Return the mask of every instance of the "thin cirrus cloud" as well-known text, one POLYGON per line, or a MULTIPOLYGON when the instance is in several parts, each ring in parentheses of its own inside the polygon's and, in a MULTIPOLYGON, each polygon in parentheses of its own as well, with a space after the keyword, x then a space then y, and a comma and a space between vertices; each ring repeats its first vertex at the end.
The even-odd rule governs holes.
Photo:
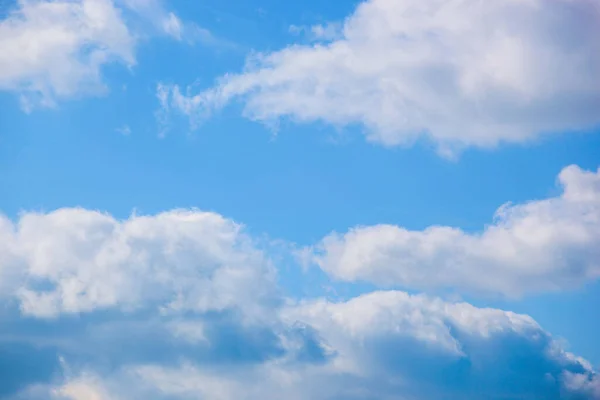
POLYGON ((147 30, 170 36, 178 40, 186 39, 190 35, 211 37, 208 32, 192 24, 184 24, 175 14, 164 9, 160 0, 20 0, 0 22, 0 90, 18 93, 23 108, 29 111, 35 107, 54 106, 58 101, 88 95, 97 95, 108 90, 103 78, 102 68, 110 64, 120 64, 126 67, 131 67, 136 64, 135 50, 143 31, 147 30))
POLYGON ((292 45, 278 51, 252 55, 241 73, 224 75, 213 87, 195 94, 176 85, 159 85, 162 109, 187 115, 195 122, 207 117, 211 112, 235 100, 243 102, 245 115, 253 120, 269 123, 288 117, 297 122, 323 121, 338 126, 359 124, 364 127, 367 140, 388 146, 407 145, 421 138, 432 141, 443 154, 450 155, 467 146, 492 147, 504 142, 519 143, 534 140, 547 133, 592 130, 599 125, 600 93, 600 7, 597 2, 585 0, 531 1, 502 0, 482 1, 408 1, 371 0, 361 3, 343 23, 340 36, 311 45, 292 45))
POLYGON ((585 171, 574 165, 563 169, 558 178, 563 190, 559 196, 515 205, 507 204, 498 209, 493 221, 479 233, 468 233, 456 228, 444 226, 433 226, 421 231, 411 231, 395 225, 380 225, 354 228, 343 234, 331 234, 310 250, 312 261, 333 277, 349 281, 369 281, 386 286, 398 286, 421 289, 452 289, 477 293, 488 293, 517 296, 533 292, 569 289, 600 278, 600 171, 585 171))
POLYGON ((164 0, 116 0, 127 9, 134 11, 156 31, 167 35, 179 41, 185 41, 189 43, 193 43, 198 42, 208 46, 229 47, 234 45, 225 40, 213 36, 211 32, 191 22, 182 21, 176 14, 167 10, 164 6, 164 0))

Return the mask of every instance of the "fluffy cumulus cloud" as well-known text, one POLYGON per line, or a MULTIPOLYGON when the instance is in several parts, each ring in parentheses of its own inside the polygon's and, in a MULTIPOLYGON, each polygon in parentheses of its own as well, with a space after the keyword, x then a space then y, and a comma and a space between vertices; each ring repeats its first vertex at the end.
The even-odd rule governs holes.
POLYGON ((490 0, 425 0, 369 0, 360 4, 343 23, 340 36, 311 45, 294 45, 275 52, 251 56, 243 73, 225 75, 215 87, 195 95, 176 86, 162 87, 168 94, 164 107, 184 113, 196 119, 238 98, 245 104, 245 114, 251 119, 271 123, 284 116, 302 122, 323 121, 339 126, 359 124, 365 127, 368 140, 389 146, 408 144, 421 137, 435 142, 441 151, 449 152, 465 146, 491 147, 501 142, 525 142, 548 132, 586 130, 599 125, 600 93, 600 4, 587 0, 490 0))
MULTIPOLYGON (((47 213, 23 213, 16 221, 0 218, 0 267, 1 285, 0 332, 0 372, 9 379, 0 381, 0 398, 14 400, 207 399, 439 399, 508 398, 598 399, 598 375, 585 360, 570 354, 529 316, 397 291, 378 291, 337 302, 321 298, 293 300, 278 290, 267 244, 249 237, 241 225, 217 214, 195 210, 179 210, 121 220, 104 213, 82 209, 62 209, 47 213)), ((577 184, 568 188, 564 197, 594 198, 593 193, 577 184)), ((594 181, 592 177, 572 168, 562 173, 577 182, 594 181)))
POLYGON ((57 100, 105 92, 106 86, 102 77, 102 68, 114 62, 129 67, 135 64, 135 46, 142 31, 136 28, 148 25, 162 33, 181 39, 183 32, 183 24, 176 15, 163 9, 159 0, 19 0, 0 21, 0 89, 19 93, 24 109, 30 109, 37 106, 52 106, 57 100))
POLYGON ((166 311, 183 309, 198 310, 222 310, 236 304, 246 307, 259 306, 263 301, 268 302, 274 288, 265 284, 273 279, 273 273, 265 256, 244 233, 242 226, 217 214, 197 211, 173 211, 151 216, 134 216, 122 221, 103 213, 81 209, 62 209, 47 214, 26 213, 14 224, 5 218, 0 226, 0 236, 4 239, 0 249, 0 273, 5 279, 5 289, 17 299, 24 313, 41 317, 54 317, 62 313, 76 313, 110 309, 130 311, 151 305, 166 311))
POLYGON ((363 280, 385 285, 395 285, 421 289, 444 288, 518 296, 528 292, 568 289, 600 277, 600 171, 585 171, 576 166, 570 166, 562 170, 558 178, 563 190, 561 196, 514 205, 507 204, 499 208, 492 222, 479 233, 468 233, 453 227, 433 226, 421 231, 411 231, 395 225, 380 225, 354 228, 342 235, 334 233, 326 237, 312 249, 314 262, 334 277, 348 281, 363 280))
POLYGON ((594 399, 600 399, 600 376, 597 375, 587 376, 584 374, 574 374, 566 371, 565 376, 565 384, 568 390, 578 393, 582 396, 588 397, 594 399))
MULTIPOLYGON (((68 371, 62 380, 34 387, 42 393, 49 393, 54 398, 68 400, 145 398, 152 399, 279 399, 283 397, 291 399, 437 399, 446 397, 456 399, 485 398, 490 399, 529 398, 560 399, 596 399, 594 387, 597 377, 587 362, 561 349, 554 340, 529 317, 493 309, 482 309, 461 303, 447 303, 439 299, 391 291, 372 293, 340 303, 318 300, 288 305, 273 313, 273 319, 288 330, 280 334, 281 352, 259 361, 226 363, 193 359, 190 355, 176 363, 128 363, 101 374, 85 369, 81 372, 68 371), (300 327, 293 336, 289 327, 300 327)), ((31 393, 32 388, 25 388, 21 393, 31 393)))

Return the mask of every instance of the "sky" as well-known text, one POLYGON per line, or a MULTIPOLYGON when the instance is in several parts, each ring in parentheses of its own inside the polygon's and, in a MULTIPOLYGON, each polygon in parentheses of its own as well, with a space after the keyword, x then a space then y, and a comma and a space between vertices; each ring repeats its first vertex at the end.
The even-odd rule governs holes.
POLYGON ((269 0, 0 0, 0 400, 375 399, 422 400, 457 399, 600 399, 600 3, 596 0, 392 0, 284 2, 269 0))

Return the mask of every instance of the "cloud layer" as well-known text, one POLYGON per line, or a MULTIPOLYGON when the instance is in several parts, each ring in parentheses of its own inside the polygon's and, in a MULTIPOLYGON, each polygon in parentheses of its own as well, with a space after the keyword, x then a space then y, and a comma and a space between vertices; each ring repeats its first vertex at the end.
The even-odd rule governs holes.
POLYGON ((510 0, 410 1, 369 0, 364 2, 343 22, 342 37, 311 45, 294 45, 275 52, 251 56, 243 73, 225 75, 214 87, 195 95, 176 86, 162 87, 164 108, 184 113, 195 120, 236 99, 243 101, 246 117, 269 124, 285 116, 301 122, 323 121, 340 126, 359 124, 365 127, 368 140, 390 146, 408 144, 421 137, 434 141, 442 152, 450 152, 465 146, 491 147, 501 142, 522 142, 534 139, 545 133, 591 129, 599 124, 600 94, 600 7, 597 2, 585 0, 530 1, 510 0))
POLYGON ((350 281, 359 280, 369 281, 386 286, 399 286, 419 289, 450 288, 460 291, 518 296, 530 292, 568 289, 600 277, 600 169, 595 172, 584 171, 576 166, 570 166, 562 170, 558 178, 564 190, 560 196, 516 205, 506 204, 498 209, 491 224, 478 233, 468 233, 454 227, 433 226, 421 231, 411 231, 395 225, 380 225, 355 228, 342 235, 332 233, 313 249, 313 261, 328 273, 337 278, 350 281))
MULTIPOLYGON (((267 246, 247 235, 241 225, 217 214, 195 210, 179 210, 119 220, 107 214, 83 209, 62 209, 47 213, 23 213, 16 222, 0 218, 0 294, 0 370, 29 372, 15 375, 10 385, 0 384, 0 399, 108 400, 141 398, 154 399, 355 399, 438 399, 446 395, 454 399, 507 399, 511 398, 598 399, 598 377, 588 362, 569 353, 529 316, 397 291, 378 291, 334 303, 324 298, 291 300, 279 289, 267 246), (35 368, 26 362, 38 359, 35 368)), ((580 201, 597 199, 584 182, 597 184, 596 176, 570 167, 561 174, 568 186, 563 197, 580 201)))
MULTIPOLYGON (((214 359, 209 361, 195 358, 192 351, 177 363, 124 363, 101 374, 90 368, 74 369, 64 365, 64 377, 55 382, 22 389, 21 396, 32 395, 36 389, 39 397, 76 400, 145 398, 152 399, 279 399, 283 397, 291 399, 438 399, 445 396, 455 399, 487 398, 492 399, 527 398, 564 399, 595 399, 596 376, 587 362, 565 351, 529 317, 492 309, 480 309, 464 303, 449 303, 425 296, 411 296, 401 292, 376 292, 339 303, 317 300, 287 306, 273 313, 281 351, 247 362, 235 358, 224 364, 214 359), (298 357, 299 349, 303 349, 304 357, 298 357)), ((209 341, 195 345, 206 348, 219 344, 209 341)))

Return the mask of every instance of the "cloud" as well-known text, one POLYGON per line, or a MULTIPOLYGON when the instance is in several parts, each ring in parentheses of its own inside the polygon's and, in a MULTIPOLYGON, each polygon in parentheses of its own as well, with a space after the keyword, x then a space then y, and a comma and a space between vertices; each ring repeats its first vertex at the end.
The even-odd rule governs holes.
MULTIPOLYGON (((0 368, 11 368, 11 385, 0 382, 1 399, 107 400, 140 398, 159 399, 334 399, 497 399, 520 398, 569 399, 596 399, 598 377, 588 362, 567 352, 529 316, 397 291, 378 291, 338 302, 321 299, 289 299, 277 286, 267 247, 248 235, 241 225, 215 213, 192 210, 175 210, 147 216, 134 215, 122 220, 97 211, 69 208, 46 213, 24 212, 16 221, 0 218, 0 368), (36 368, 27 368, 36 359, 36 368)), ((588 184, 597 184, 596 176, 570 167, 561 174, 567 184, 563 197, 586 201, 596 199, 588 184)))
POLYGON ((412 296, 398 291, 381 291, 357 297, 345 302, 333 303, 323 299, 290 304, 271 315, 285 326, 305 326, 328 355, 322 362, 294 357, 294 341, 282 341, 284 350, 278 356, 255 360, 251 363, 220 364, 214 360, 195 360, 190 355, 176 364, 126 364, 102 374, 93 372, 88 367, 79 374, 69 373, 62 382, 49 384, 47 390, 76 400, 88 393, 103 399, 145 398, 150 399, 279 399, 283 397, 291 399, 437 399, 441 398, 466 399, 480 398, 493 399, 525 398, 564 399, 595 399, 596 394, 588 389, 598 378, 587 362, 565 351, 530 317, 494 309, 481 309, 465 303, 450 303, 423 295, 412 296))
POLYGON ((173 12, 166 9, 163 0, 116 0, 124 5, 125 8, 133 11, 152 28, 147 30, 152 30, 158 34, 166 35, 176 40, 191 44, 200 43, 206 46, 222 48, 234 48, 236 45, 224 39, 216 37, 208 30, 192 22, 184 21, 177 15, 173 12))
POLYGON ((244 232, 242 226, 217 214, 190 210, 176 210, 152 216, 132 216, 126 220, 120 221, 109 215, 94 211, 73 208, 56 210, 50 213, 24 213, 15 224, 4 218, 0 234, 4 239, 0 254, 0 274, 13 277, 5 285, 17 299, 24 314, 53 318, 62 313, 79 313, 105 309, 134 310, 147 306, 159 307, 165 312, 176 310, 224 310, 231 306, 254 308, 258 313, 262 302, 269 302, 274 290, 274 274, 267 258, 244 232))
POLYGON ((17 4, 0 22, 0 90, 10 91, 19 94, 22 106, 27 111, 40 106, 54 106, 58 101, 88 95, 96 95, 106 92, 107 86, 103 78, 103 68, 112 64, 120 64, 130 68, 136 64, 135 50, 141 36, 146 32, 154 32, 160 35, 168 35, 177 40, 205 38, 212 38, 209 32, 192 24, 183 23, 173 12, 165 10, 160 0, 19 0, 17 4))
POLYGON ((131 128, 126 124, 116 129, 116 133, 117 132, 124 136, 129 136, 131 133, 131 128))
POLYGON ((356 398, 397 398, 394 394, 403 394, 399 398, 437 399, 443 397, 459 399, 486 398, 558 398, 565 393, 564 382, 565 374, 574 373, 591 380, 595 376, 588 363, 566 352, 530 317, 496 309, 478 308, 466 303, 453 303, 423 295, 411 295, 397 291, 377 291, 338 303, 322 300, 304 302, 284 313, 285 319, 301 321, 313 327, 336 354, 331 364, 336 366, 332 373, 346 373, 363 379, 367 386, 355 388, 371 395, 356 398), (378 387, 381 392, 374 396, 372 387, 378 387))
POLYGON ((108 400, 113 398, 106 393, 101 385, 95 382, 93 377, 81 377, 68 382, 54 391, 55 397, 61 398, 67 400, 108 400))
POLYGON ((569 390, 575 393, 578 393, 587 398, 596 399, 600 399, 600 376, 596 374, 597 375, 590 376, 586 374, 580 374, 568 372, 565 372, 565 384, 568 389, 569 390))
POLYGON ((294 35, 303 35, 312 41, 331 41, 337 39, 343 38, 342 25, 338 23, 327 23, 327 24, 308 26, 303 26, 291 25, 289 28, 289 32, 294 35))
POLYGON ((16 8, 4 19, 0 21, 0 89, 20 93, 24 108, 30 108, 39 105, 53 105, 56 99, 73 97, 82 94, 99 93, 105 90, 101 72, 102 66, 115 62, 130 66, 135 64, 134 50, 135 40, 123 19, 121 13, 110 0, 51 1, 20 0, 16 8))
POLYGON ((585 0, 530 1, 504 0, 481 1, 477 0, 458 1, 370 0, 361 3, 343 23, 343 36, 326 43, 290 46, 278 51, 250 56, 242 73, 224 75, 214 87, 194 95, 175 86, 168 86, 170 108, 194 118, 205 118, 211 111, 238 99, 245 105, 244 113, 249 119, 269 123, 288 117, 299 122, 323 121, 338 126, 362 124, 368 140, 390 146, 410 144, 421 137, 435 142, 440 151, 450 154, 465 146, 492 147, 502 142, 518 143, 533 140, 549 132, 590 130, 600 124, 600 80, 597 75, 600 67, 600 7, 597 2, 585 0))
POLYGON ((600 168, 597 172, 584 171, 576 166, 569 166, 561 171, 558 179, 563 188, 562 194, 556 197, 517 205, 506 204, 498 209, 492 222, 480 232, 468 233, 453 227, 433 226, 421 231, 411 231, 396 225, 380 225, 354 228, 342 235, 334 233, 324 238, 313 250, 313 261, 331 276, 348 281, 369 281, 380 285, 424 289, 441 288, 474 293, 488 293, 518 296, 531 292, 569 289, 600 277, 600 168))
POLYGON ((184 24, 181 20, 175 13, 168 11, 164 8, 162 0, 119 0, 126 8, 131 10, 141 16, 143 20, 149 23, 157 32, 168 35, 177 40, 182 40, 184 37, 184 24))

